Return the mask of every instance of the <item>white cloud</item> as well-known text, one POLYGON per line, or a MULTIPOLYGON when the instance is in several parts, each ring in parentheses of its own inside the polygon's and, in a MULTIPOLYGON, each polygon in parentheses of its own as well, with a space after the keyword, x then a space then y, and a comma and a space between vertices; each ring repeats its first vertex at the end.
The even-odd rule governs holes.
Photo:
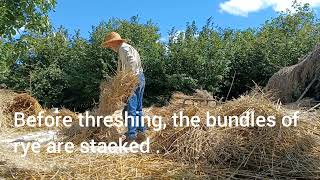
POLYGON ((249 12, 255 12, 261 10, 262 6, 263 8, 263 4, 262 0, 230 0, 226 2, 220 4, 220 10, 234 15, 247 16, 249 12))
MULTIPOLYGON (((256 12, 270 7, 274 10, 278 12, 280 11, 284 11, 287 9, 292 9, 292 4, 293 0, 229 0, 222 3, 220 3, 220 11, 222 12, 226 12, 235 15, 244 16, 248 16, 249 13, 256 12)), ((308 3, 309 3, 311 7, 315 8, 316 7, 320 7, 320 0, 298 0, 298 2, 303 4, 308 3)))

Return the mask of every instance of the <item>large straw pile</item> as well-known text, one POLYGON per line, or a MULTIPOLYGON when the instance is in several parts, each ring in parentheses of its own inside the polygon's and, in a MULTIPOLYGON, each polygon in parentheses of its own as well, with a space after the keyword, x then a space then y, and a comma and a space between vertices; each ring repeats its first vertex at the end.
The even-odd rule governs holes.
MULTIPOLYGON (((60 109, 58 114, 52 110, 48 109, 43 109, 37 100, 33 97, 25 93, 21 94, 14 93, 13 91, 7 90, 1 90, 0 95, 0 99, 4 99, 3 100, 0 107, 0 119, 3 126, 4 127, 10 128, 13 130, 34 131, 48 129, 48 128, 44 126, 35 128, 28 127, 26 126, 22 128, 13 128, 14 126, 14 120, 13 120, 15 112, 20 112, 24 113, 26 119, 29 116, 37 116, 39 112, 44 111, 43 116, 50 116, 54 117, 57 116, 61 116, 62 119, 66 116, 70 116, 73 120, 77 120, 77 114, 65 108, 60 109), (2 96, 7 96, 5 97, 2 96)), ((58 127, 58 129, 62 129, 64 127, 58 127)), ((53 129, 55 128, 51 128, 49 129, 53 129)))
MULTIPOLYGON (((217 178, 224 179, 228 178, 257 179, 294 179, 298 178, 313 179, 320 179, 320 122, 315 120, 303 119, 299 122, 298 127, 285 128, 280 126, 280 119, 289 113, 286 109, 281 108, 278 104, 274 104, 262 95, 253 93, 249 96, 245 96, 213 108, 209 106, 201 106, 197 107, 192 105, 183 106, 180 99, 188 96, 181 94, 175 94, 169 106, 161 108, 153 108, 148 115, 158 115, 164 117, 167 126, 165 130, 151 133, 151 149, 154 153, 158 150, 158 155, 152 154, 109 155, 81 154, 80 152, 56 154, 45 154, 37 155, 29 154, 27 160, 16 160, 16 158, 9 158, 8 149, 0 147, 0 178, 33 179, 101 179, 107 178, 122 179, 176 179, 217 178), (277 126, 273 127, 251 128, 232 127, 218 128, 207 128, 202 121, 200 128, 188 127, 174 128, 170 119, 173 114, 182 110, 189 117, 196 115, 205 120, 205 112, 209 111, 212 116, 239 116, 248 111, 254 111, 256 116, 276 116, 277 126), (33 166, 39 166, 39 168, 30 168, 33 166), (38 164, 30 164, 33 162, 38 162, 38 164)), ((127 74, 121 74, 112 81, 110 86, 105 86, 106 94, 100 98, 109 97, 102 101, 97 111, 106 115, 122 107, 123 103, 135 87, 128 78, 123 78, 127 74), (116 87, 121 88, 127 88, 126 94, 121 94, 116 87), (106 103, 113 107, 102 107, 106 103)), ((108 128, 80 128, 75 126, 64 131, 70 138, 75 143, 92 139, 110 141, 106 138, 118 138, 118 132, 108 128)), ((59 115, 75 115, 72 111, 64 110, 59 115)))
MULTIPOLYGON (((24 113, 25 117, 36 115, 41 111, 43 111, 42 107, 41 106, 37 100, 28 94, 24 93, 20 94, 16 94, 11 91, 7 90, 2 91, 1 93, 0 91, 1 97, 4 93, 4 95, 8 95, 11 99, 7 101, 4 101, 7 103, 1 107, 0 108, 3 118, 1 118, 1 122, 4 128, 5 127, 10 128, 14 127, 14 123, 13 119, 16 112, 19 112, 24 113)), ((19 130, 31 130, 31 128, 19 128, 19 130)))
POLYGON ((41 106, 36 99, 31 96, 28 94, 18 94, 18 95, 14 97, 13 102, 9 104, 7 111, 8 113, 12 113, 13 114, 16 112, 21 112, 25 114, 25 116, 37 115, 39 112, 43 110, 41 106))
POLYGON ((11 120, 8 114, 6 113, 7 109, 7 105, 11 102, 12 102, 15 95, 16 94, 11 91, 7 90, 1 90, 0 88, 0 130, 4 129, 4 128, 12 126, 11 120))
POLYGON ((261 95, 251 95, 242 97, 213 109, 204 107, 198 108, 191 107, 185 108, 184 114, 190 116, 194 114, 204 118, 205 111, 209 111, 212 116, 239 116, 248 111, 254 111, 256 116, 276 116, 276 121, 277 125, 274 127, 264 127, 260 128, 256 127, 246 128, 239 127, 209 128, 202 124, 200 127, 194 128, 190 127, 174 128, 168 118, 168 117, 178 110, 175 106, 167 107, 166 113, 159 111, 159 113, 165 115, 169 127, 153 136, 152 150, 159 150, 166 157, 174 159, 178 159, 192 164, 201 162, 214 168, 209 169, 209 173, 215 169, 215 173, 228 177, 257 178, 297 178, 301 177, 310 178, 320 178, 320 144, 319 132, 320 126, 319 122, 301 121, 297 127, 284 128, 280 126, 281 120, 285 113, 283 109, 273 103, 261 95), (217 173, 217 169, 222 170, 217 173))
MULTIPOLYGON (((271 77, 268 82, 266 86, 266 90, 273 91, 274 97, 280 99, 284 103, 288 103, 295 102, 299 98, 309 85, 315 78, 319 79, 320 61, 319 55, 320 53, 320 45, 317 45, 314 50, 304 57, 303 57, 299 63, 291 66, 285 67, 280 70, 271 77)), ((319 84, 314 83, 312 87, 308 91, 309 97, 317 97, 320 93, 320 89, 316 88, 319 84)))
MULTIPOLYGON (((161 155, 93 155, 76 153, 70 154, 65 153, 56 155, 43 154, 37 157, 37 162, 43 162, 42 166, 49 166, 44 170, 43 168, 37 169, 22 165, 16 166, 9 163, 8 153, 4 156, 5 160, 0 159, 0 173, 4 178, 69 179, 85 179, 113 177, 117 179, 124 178, 192 178, 209 177, 232 178, 272 178, 276 179, 291 178, 299 178, 316 179, 320 178, 320 119, 300 119, 297 127, 280 127, 282 116, 293 113, 268 100, 263 94, 254 93, 215 107, 206 106, 182 105, 183 98, 189 97, 177 92, 173 97, 170 105, 162 108, 153 108, 149 115, 156 115, 161 116, 165 119, 167 127, 160 132, 151 132, 152 141, 151 150, 161 155), (205 120, 205 115, 207 111, 213 116, 240 116, 247 112, 255 112, 255 116, 276 116, 276 127, 206 127, 204 121, 200 123, 200 127, 186 127, 174 128, 170 116, 180 111, 190 117, 196 115, 205 120)), ((120 73, 111 81, 103 85, 101 91, 100 104, 94 115, 110 115, 115 111, 121 109, 127 99, 132 93, 137 83, 136 76, 126 73, 120 73)), ((79 128, 76 114, 66 109, 62 109, 58 115, 63 116, 72 116, 75 126, 62 130, 67 137, 66 141, 72 141, 76 143, 92 139, 99 141, 117 141, 120 133, 114 128, 79 128)), ((29 95, 21 94, 12 99, 10 104, 5 110, 10 113, 17 112, 23 112, 29 115, 34 115, 43 110, 37 101, 29 95)), ((46 110, 46 115, 55 115, 52 111, 46 110)), ((1 147, 3 152, 9 151, 1 147)))
MULTIPOLYGON (((104 116, 111 115, 117 110, 122 109, 128 99, 132 94, 137 85, 138 81, 137 76, 131 73, 127 72, 119 72, 111 81, 107 81, 102 83, 101 87, 100 100, 99 105, 97 109, 93 114, 94 115, 104 116)), ((87 140, 93 139, 97 141, 102 141, 107 142, 118 141, 120 135, 115 127, 109 128, 106 127, 94 128, 93 127, 85 128, 80 127, 78 122, 75 122, 71 128, 65 130, 64 133, 68 138, 65 140, 71 141, 77 144, 87 140)))

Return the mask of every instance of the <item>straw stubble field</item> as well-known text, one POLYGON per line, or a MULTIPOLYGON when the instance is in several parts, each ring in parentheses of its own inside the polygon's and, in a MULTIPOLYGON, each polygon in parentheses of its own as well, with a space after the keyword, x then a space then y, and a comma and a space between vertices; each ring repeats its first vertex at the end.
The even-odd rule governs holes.
MULTIPOLYGON (((49 154, 45 153, 35 154, 29 153, 27 157, 21 158, 19 153, 7 153, 13 150, 6 144, 1 145, 0 156, 0 177, 11 179, 23 179, 27 178, 44 179, 106 179, 110 178, 117 179, 195 179, 204 178, 259 179, 263 178, 280 179, 296 178, 315 179, 320 178, 320 119, 316 114, 306 113, 301 115, 298 127, 283 128, 278 121, 284 116, 293 112, 271 101, 262 93, 253 92, 249 95, 215 106, 191 105, 183 105, 178 101, 185 95, 178 93, 173 96, 169 105, 165 107, 152 107, 145 111, 149 116, 158 115, 163 117, 167 125, 166 129, 158 132, 151 131, 147 133, 152 140, 151 146, 152 152, 148 154, 83 154, 76 152, 69 154, 65 152, 58 154, 49 154), (199 127, 173 127, 170 117, 178 111, 182 111, 188 116, 196 116, 203 117, 206 111, 216 116, 239 116, 248 111, 254 111, 258 116, 277 116, 277 125, 273 127, 252 127, 248 128, 236 127, 207 127, 202 121, 199 127)), ((111 115, 115 111, 121 109, 134 88, 137 81, 134 76, 130 76, 126 73, 120 73, 110 82, 104 83, 101 90, 100 104, 92 113, 96 115, 111 115)), ((122 133, 116 128, 80 128, 75 124, 70 128, 57 128, 58 133, 63 135, 63 140, 78 143, 92 139, 99 141, 109 142, 119 137, 122 133)), ((12 104, 18 102, 13 99, 18 95, 8 91, 2 91, 1 93, 10 93, 2 96, 1 121, 6 125, 1 127, 1 133, 16 131, 12 127, 10 115, 14 111, 12 104)), ((76 116, 73 112, 64 109, 64 115, 76 116)), ((35 102, 30 96, 24 102, 35 102)), ((30 131, 30 129, 22 129, 21 131, 30 131)))

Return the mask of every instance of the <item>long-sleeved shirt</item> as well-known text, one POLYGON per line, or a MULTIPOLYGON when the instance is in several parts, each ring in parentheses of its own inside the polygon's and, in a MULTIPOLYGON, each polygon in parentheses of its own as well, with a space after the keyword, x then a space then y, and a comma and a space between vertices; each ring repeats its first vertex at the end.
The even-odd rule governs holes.
POLYGON ((119 49, 118 54, 119 55, 118 62, 118 71, 127 71, 131 70, 136 74, 144 73, 143 72, 143 68, 142 68, 140 56, 136 49, 135 49, 130 45, 126 43, 122 43, 122 44, 119 49))

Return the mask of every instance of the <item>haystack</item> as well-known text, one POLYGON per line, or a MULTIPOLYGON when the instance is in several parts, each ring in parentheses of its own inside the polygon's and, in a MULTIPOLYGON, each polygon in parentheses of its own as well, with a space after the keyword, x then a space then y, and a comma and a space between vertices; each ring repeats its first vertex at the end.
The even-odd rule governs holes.
MULTIPOLYGON (((21 94, 14 93, 13 91, 7 90, 1 90, 0 93, 0 99, 4 99, 2 103, 0 105, 0 115, 1 123, 6 127, 13 127, 13 121, 14 113, 17 112, 21 112, 25 114, 25 117, 32 116, 37 116, 39 112, 43 111, 44 112, 43 116, 50 116, 54 117, 57 116, 61 116, 62 119, 66 116, 70 116, 73 120, 77 120, 77 114, 65 108, 60 109, 58 114, 57 113, 50 109, 43 109, 37 100, 31 96, 25 93, 21 94), (3 95, 7 96, 5 97, 7 98, 2 98, 3 95)), ((43 125, 41 128, 32 128, 25 126, 25 128, 16 128, 20 130, 22 130, 20 129, 27 130, 42 130, 48 128, 43 125)), ((62 122, 60 127, 57 129, 62 129, 62 122)))
MULTIPOLYGON (((248 111, 254 111, 256 116, 276 116, 276 127, 223 127, 225 128, 216 127, 208 128, 201 123, 201 126, 196 128, 193 127, 175 128, 170 127, 171 123, 167 121, 167 128, 153 136, 152 150, 159 150, 165 157, 193 164, 206 164, 207 173, 217 173, 226 178, 234 177, 241 178, 294 178, 305 177, 320 178, 320 141, 319 130, 320 124, 316 122, 312 123, 308 121, 301 121, 297 127, 293 127, 285 128, 280 126, 282 117, 286 114, 280 107, 270 101, 262 95, 252 95, 243 97, 226 103, 217 108, 212 109, 203 107, 196 112, 193 110, 188 115, 196 114, 202 118, 207 110, 214 116, 239 116, 248 111), (211 166, 211 171, 207 168, 211 166), (216 169, 220 169, 219 173, 216 169)), ((176 111, 172 111, 164 114, 171 114, 176 111)), ((184 111, 190 112, 190 107, 184 111)), ((168 111, 175 108, 169 108, 168 111)))
POLYGON ((8 105, 7 112, 14 114, 16 112, 21 112, 25 114, 25 116, 37 115, 39 112, 43 110, 41 106, 37 100, 28 94, 27 94, 23 93, 25 94, 20 94, 14 97, 13 102, 8 105))
MULTIPOLYGON (((101 84, 101 88, 99 105, 95 112, 92 113, 92 115, 99 116, 103 116, 112 115, 115 111, 123 108, 128 99, 133 93, 138 83, 138 79, 136 75, 128 72, 118 72, 111 81, 106 81, 101 84)), ((118 141, 120 135, 118 131, 115 127, 102 127, 98 128, 90 127, 80 127, 78 122, 75 122, 73 126, 69 129, 65 129, 63 132, 68 138, 65 140, 70 141, 76 143, 80 143, 84 141, 93 139, 97 141, 111 142, 118 141)))
POLYGON ((310 89, 309 92, 309 96, 314 97, 320 98, 320 80, 319 82, 320 76, 320 45, 317 45, 313 51, 306 56, 297 64, 292 66, 286 67, 282 69, 273 75, 270 79, 266 87, 266 90, 274 92, 274 96, 279 99, 284 103, 288 103, 296 101, 302 94, 311 82, 316 78, 319 78, 310 89))
MULTIPOLYGON (((44 110, 37 100, 28 94, 22 93, 24 94, 16 94, 12 100, 7 103, 4 109, 4 114, 5 114, 7 118, 7 122, 6 122, 8 127, 13 127, 13 118, 15 113, 18 112, 24 113, 25 117, 36 115, 40 112, 44 110)), ((25 128, 28 129, 30 128, 25 128)))
POLYGON ((13 92, 9 90, 1 90, 0 88, 0 129, 3 128, 10 126, 12 126, 12 122, 10 117, 11 116, 6 113, 7 109, 7 105, 11 103, 13 100, 16 94, 13 92))

